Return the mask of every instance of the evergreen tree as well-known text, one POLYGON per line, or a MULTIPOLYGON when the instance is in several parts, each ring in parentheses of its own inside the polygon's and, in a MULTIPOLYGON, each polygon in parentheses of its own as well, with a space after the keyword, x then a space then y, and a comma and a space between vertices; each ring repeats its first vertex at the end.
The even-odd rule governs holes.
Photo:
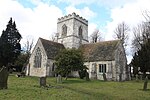
POLYGON ((143 72, 144 78, 146 76, 146 72, 150 72, 150 39, 148 39, 147 42, 146 42, 141 45, 141 49, 138 51, 136 55, 134 55, 132 62, 132 64, 134 67, 135 65, 137 70, 139 66, 140 67, 140 71, 143 72))
POLYGON ((149 72, 150 70, 150 39, 148 39, 148 41, 144 44, 142 45, 140 50, 138 52, 139 59, 139 63, 140 71, 143 72, 143 73, 145 77, 146 72, 149 72))
POLYGON ((69 73, 71 73, 73 71, 79 71, 87 68, 83 65, 83 57, 81 51, 74 49, 66 49, 64 50, 63 50, 59 53, 55 59, 56 61, 55 63, 57 67, 56 70, 57 73, 62 75, 67 77, 65 78, 67 79, 69 73))
MULTIPOLYGON (((10 22, 9 20, 7 27, 6 26, 6 30, 3 30, 0 38, 0 69, 6 70, 4 71, 6 72, 2 74, 0 71, 0 78, 1 80, 3 76, 7 76, 8 69, 10 64, 12 64, 17 58, 20 53, 21 49, 20 40, 21 40, 21 36, 19 32, 16 27, 15 20, 13 23, 12 18, 10 18, 10 22)), ((4 86, 3 84, 2 86, 0 82, 0 89, 7 88, 7 85, 4 86)), ((7 80, 8 79, 3 79, 6 80, 4 83, 5 84, 7 84, 7 80)))
POLYGON ((3 65, 5 66, 9 63, 15 62, 14 61, 20 53, 21 47, 19 41, 20 43, 21 36, 19 32, 16 27, 15 20, 13 23, 12 18, 10 18, 10 22, 9 20, 6 30, 3 30, 1 37, 1 50, 2 48, 1 53, 1 61, 3 61, 3 65))
POLYGON ((131 62, 131 64, 133 67, 133 71, 134 77, 137 73, 138 74, 139 59, 137 53, 135 53, 131 62))

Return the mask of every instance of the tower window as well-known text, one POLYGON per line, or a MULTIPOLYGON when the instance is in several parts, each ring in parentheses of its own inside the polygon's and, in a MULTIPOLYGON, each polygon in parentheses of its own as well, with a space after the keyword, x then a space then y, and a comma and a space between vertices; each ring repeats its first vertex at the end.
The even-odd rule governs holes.
POLYGON ((36 52, 34 60, 34 67, 38 68, 42 67, 41 66, 42 57, 40 48, 38 47, 36 50, 36 52))
POLYGON ((64 24, 62 27, 62 36, 66 36, 67 34, 67 26, 64 24))
POLYGON ((81 25, 79 28, 79 33, 78 33, 80 38, 84 37, 82 36, 83 30, 81 25))

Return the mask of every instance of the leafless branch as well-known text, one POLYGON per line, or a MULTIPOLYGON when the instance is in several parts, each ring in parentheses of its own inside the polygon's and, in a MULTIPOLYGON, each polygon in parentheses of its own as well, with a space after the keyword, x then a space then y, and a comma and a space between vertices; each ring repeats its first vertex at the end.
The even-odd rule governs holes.
POLYGON ((91 34, 90 39, 91 42, 94 43, 101 41, 102 37, 101 38, 101 34, 99 30, 100 29, 95 29, 93 33, 91 34))
POLYGON ((115 39, 120 39, 125 47, 127 44, 128 37, 129 33, 128 33, 130 30, 129 26, 124 22, 123 22, 119 24, 118 25, 114 31, 115 35, 115 39))

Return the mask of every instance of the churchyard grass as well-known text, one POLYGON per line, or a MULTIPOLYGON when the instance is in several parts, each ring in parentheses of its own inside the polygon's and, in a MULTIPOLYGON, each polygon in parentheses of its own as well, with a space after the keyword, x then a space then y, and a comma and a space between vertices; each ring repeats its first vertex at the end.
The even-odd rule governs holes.
POLYGON ((0 100, 150 100, 150 83, 148 83, 148 89, 149 90, 145 91, 142 90, 143 86, 143 81, 137 81, 139 82, 134 81, 118 82, 107 82, 95 80, 87 81, 76 78, 68 78, 68 80, 63 80, 63 83, 61 84, 56 84, 56 78, 47 78, 47 86, 49 87, 40 87, 39 84, 39 78, 35 77, 31 77, 19 78, 15 77, 15 75, 11 75, 9 76, 8 85, 8 89, 6 90, 0 90, 0 100))

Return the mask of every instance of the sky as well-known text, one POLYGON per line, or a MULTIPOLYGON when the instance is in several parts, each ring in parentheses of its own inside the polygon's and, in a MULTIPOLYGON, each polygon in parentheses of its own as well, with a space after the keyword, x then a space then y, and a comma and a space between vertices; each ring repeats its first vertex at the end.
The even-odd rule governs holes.
MULTIPOLYGON (((21 43, 24 44, 28 38, 30 40, 34 39, 35 44, 36 43, 38 38, 41 37, 47 39, 51 39, 52 34, 56 33, 57 31, 57 19, 63 16, 70 14, 74 12, 78 14, 88 20, 88 35, 90 36, 95 29, 99 29, 101 33, 104 40, 113 40, 114 38, 114 31, 118 24, 124 21, 130 28, 129 40, 129 44, 131 44, 132 36, 133 38, 132 30, 135 26, 145 20, 142 14, 145 10, 150 11, 150 0, 0 0, 0 35, 3 29, 4 30, 5 30, 7 25, 10 18, 11 17, 16 22, 17 28, 22 36, 22 38, 21 43)), ((132 57, 130 46, 126 47, 128 48, 127 55, 128 61, 129 63, 132 57)))

